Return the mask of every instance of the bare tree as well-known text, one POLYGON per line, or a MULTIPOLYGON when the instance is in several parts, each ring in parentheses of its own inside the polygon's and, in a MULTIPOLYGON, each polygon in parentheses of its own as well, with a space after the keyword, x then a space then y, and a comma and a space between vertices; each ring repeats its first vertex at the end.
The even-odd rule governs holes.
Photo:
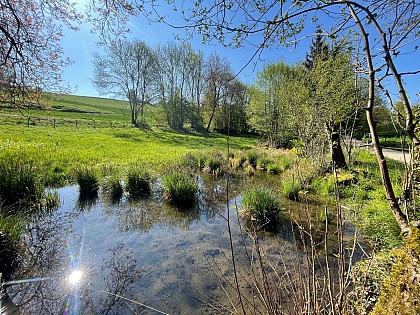
POLYGON ((76 30, 82 16, 76 10, 73 2, 69 0, 36 0, 32 1, 20 0, 0 0, 0 76, 1 80, 0 95, 0 101, 19 107, 32 104, 40 94, 41 90, 62 91, 61 80, 61 68, 71 62, 62 57, 63 51, 59 43, 64 28, 68 27, 76 30))
POLYGON ((102 56, 97 53, 94 54, 94 74, 93 83, 99 92, 112 95, 117 98, 128 99, 131 113, 131 122, 134 126, 144 123, 144 109, 146 104, 150 103, 154 96, 154 86, 156 69, 155 56, 153 52, 144 42, 140 41, 117 40, 111 42, 106 48, 106 54, 102 56), (140 112, 140 121, 138 121, 138 116, 140 112))
POLYGON ((207 62, 206 79, 206 83, 205 92, 207 104, 209 108, 210 116, 206 129, 208 131, 209 131, 217 108, 221 105, 221 102, 224 98, 228 88, 230 81, 234 79, 233 71, 231 70, 229 62, 218 55, 213 54, 209 58, 207 62))

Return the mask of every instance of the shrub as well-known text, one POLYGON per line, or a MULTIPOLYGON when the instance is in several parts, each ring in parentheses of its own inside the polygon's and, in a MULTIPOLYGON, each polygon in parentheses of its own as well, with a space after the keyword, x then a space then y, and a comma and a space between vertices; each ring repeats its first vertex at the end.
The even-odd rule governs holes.
POLYGON ((79 186, 80 193, 84 194, 85 193, 90 193, 98 190, 98 181, 96 173, 94 169, 89 167, 82 167, 77 169, 76 170, 76 180, 79 186))
POLYGON ((278 196, 272 191, 266 188, 262 187, 258 187, 245 191, 242 195, 242 206, 243 210, 242 212, 246 218, 253 222, 257 224, 257 228, 262 228, 269 229, 274 228, 278 224, 279 218, 279 212, 281 208, 281 202, 278 196))
POLYGON ((298 199, 299 192, 301 189, 301 184, 299 180, 299 179, 293 177, 289 179, 284 179, 282 185, 283 192, 284 194, 288 199, 297 201, 298 199))
POLYGON ((198 190, 198 187, 196 183, 191 177, 186 174, 182 172, 177 170, 173 170, 167 175, 163 177, 163 181, 164 197, 172 203, 177 205, 181 205, 188 206, 194 203, 196 194, 198 190))
POLYGON ((128 173, 126 187, 127 192, 129 193, 131 197, 137 197, 144 196, 149 194, 151 189, 150 186, 151 176, 149 172, 143 167, 138 165, 130 167, 128 173))
POLYGON ((22 206, 28 206, 36 202, 40 202, 43 194, 43 187, 40 180, 38 171, 33 163, 21 157, 5 157, 0 162, 0 191, 1 201, 3 206, 12 206, 17 209, 22 206))

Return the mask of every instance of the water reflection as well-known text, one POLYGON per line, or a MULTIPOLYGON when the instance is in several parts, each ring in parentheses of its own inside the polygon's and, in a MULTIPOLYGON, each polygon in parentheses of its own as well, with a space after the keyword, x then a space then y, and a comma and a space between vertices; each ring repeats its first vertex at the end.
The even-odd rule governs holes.
POLYGON ((98 194, 98 190, 92 190, 94 191, 86 192, 81 192, 79 193, 79 197, 76 204, 76 209, 80 210, 78 211, 83 211, 92 209, 97 203, 99 197, 98 194))
POLYGON ((8 286, 7 291, 15 304, 19 305, 23 314, 107 314, 111 312, 122 314, 130 309, 126 303, 120 303, 120 298, 112 297, 106 293, 111 293, 123 296, 128 296, 135 283, 141 278, 142 271, 138 266, 137 259, 133 258, 133 253, 122 244, 114 248, 109 248, 102 261, 93 263, 85 258, 83 252, 84 243, 83 236, 78 236, 72 229, 72 225, 77 216, 70 213, 55 213, 54 215, 39 217, 32 221, 24 238, 20 258, 19 271, 14 274, 14 279, 25 279, 20 283, 8 286), (69 275, 75 267, 81 268, 79 281, 71 283, 69 275), (101 275, 100 280, 95 276, 101 275))
MULTIPOLYGON (((247 283, 250 262, 244 248, 245 243, 252 254, 253 244, 251 237, 242 237, 234 206, 240 203, 239 192, 249 185, 255 185, 259 178, 231 180, 229 188, 223 178, 199 177, 200 192, 196 206, 191 209, 178 209, 163 201, 160 183, 156 182, 149 197, 136 200, 123 197, 116 204, 104 194, 97 195, 88 202, 82 202, 75 185, 58 190, 63 204, 59 210, 37 218, 29 226, 25 238, 20 269, 14 279, 27 279, 39 277, 49 277, 48 281, 15 285, 7 288, 14 302, 20 305, 24 314, 55 314, 59 313, 100 314, 131 314, 143 311, 139 305, 122 299, 121 297, 142 302, 168 313, 188 314, 217 313, 211 306, 212 302, 230 309, 231 305, 225 291, 235 298, 236 293, 230 289, 228 283, 233 283, 233 271, 230 253, 229 234, 226 227, 227 214, 231 215, 231 231, 238 270, 241 275, 241 287, 253 299, 252 283, 247 283), (70 285, 69 276, 73 270, 81 270, 82 276, 77 285, 70 285), (229 189, 229 198, 225 197, 229 189)), ((268 257, 273 258, 273 266, 281 262, 285 269, 303 261, 303 256, 296 256, 296 241, 291 231, 301 232, 297 224, 286 219, 276 233, 260 233, 268 257)), ((293 204, 286 204, 285 214, 300 213, 303 221, 308 217, 303 210, 295 209, 293 204)))

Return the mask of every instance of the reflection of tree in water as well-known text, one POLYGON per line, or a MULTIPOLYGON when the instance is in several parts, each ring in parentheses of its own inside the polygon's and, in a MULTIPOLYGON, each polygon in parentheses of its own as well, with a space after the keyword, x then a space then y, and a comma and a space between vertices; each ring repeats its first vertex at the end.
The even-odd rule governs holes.
POLYGON ((131 231, 141 231, 145 232, 157 226, 161 227, 172 226, 185 230, 187 230, 194 221, 198 221, 200 218, 200 210, 197 206, 187 209, 178 209, 160 200, 155 200, 151 198, 146 199, 132 200, 127 202, 119 207, 110 207, 104 209, 104 214, 115 216, 119 230, 124 232, 131 231))
POLYGON ((71 263, 81 254, 71 250, 71 244, 81 244, 80 239, 72 239, 70 231, 75 216, 70 214, 54 214, 34 219, 29 225, 23 241, 19 270, 13 275, 13 279, 21 279, 35 281, 8 286, 7 291, 15 304, 19 305, 23 314, 60 314, 66 309, 71 309, 75 307, 80 314, 122 314, 133 306, 119 300, 121 299, 103 292, 107 292, 121 296, 127 296, 135 283, 141 276, 141 272, 137 267, 137 260, 132 257, 132 253, 121 245, 116 248, 108 250, 108 254, 100 266, 87 265, 82 261, 78 263, 83 265, 83 274, 85 279, 80 283, 80 287, 72 287, 68 280, 69 275, 76 264, 71 263), (100 273, 102 278, 93 278, 100 273), (94 284, 96 291, 91 291, 94 284), (99 269, 99 273, 94 271, 99 269))

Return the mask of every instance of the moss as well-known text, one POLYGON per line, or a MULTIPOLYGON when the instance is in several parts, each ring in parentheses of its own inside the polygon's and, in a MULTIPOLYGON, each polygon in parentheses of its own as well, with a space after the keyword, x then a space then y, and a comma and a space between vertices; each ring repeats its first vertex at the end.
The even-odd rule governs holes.
POLYGON ((388 314, 420 314, 420 228, 411 227, 411 234, 404 242, 402 247, 392 251, 392 258, 393 262, 390 275, 384 280, 381 293, 377 302, 371 314, 373 315, 388 314))

